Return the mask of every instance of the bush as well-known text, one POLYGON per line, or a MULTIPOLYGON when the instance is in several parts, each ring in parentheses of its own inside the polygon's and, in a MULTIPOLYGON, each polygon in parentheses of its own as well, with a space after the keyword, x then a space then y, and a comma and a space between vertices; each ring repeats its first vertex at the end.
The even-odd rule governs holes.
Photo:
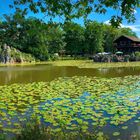
POLYGON ((134 53, 133 52, 130 56, 130 61, 136 61, 136 57, 134 53))
POLYGON ((35 61, 35 58, 30 54, 23 53, 18 50, 14 49, 16 48, 11 48, 11 60, 14 60, 12 61, 20 63, 23 62, 31 62, 35 61))
POLYGON ((130 55, 124 55, 124 62, 129 62, 130 60, 130 55))
POLYGON ((53 60, 54 61, 59 59, 59 55, 56 53, 50 55, 50 60, 53 60))
POLYGON ((135 52, 136 61, 140 61, 140 52, 135 52))

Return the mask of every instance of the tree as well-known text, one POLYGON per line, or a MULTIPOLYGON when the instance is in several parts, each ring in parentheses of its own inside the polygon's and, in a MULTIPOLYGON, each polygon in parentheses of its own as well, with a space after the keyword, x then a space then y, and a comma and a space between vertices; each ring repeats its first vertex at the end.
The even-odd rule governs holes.
POLYGON ((112 8, 118 11, 119 10, 120 11, 120 15, 113 15, 111 19, 111 23, 115 26, 118 26, 122 21, 124 16, 129 22, 135 20, 134 12, 136 8, 140 6, 140 1, 138 0, 120 0, 122 1, 114 0, 96 0, 98 1, 92 0, 14 0, 13 4, 9 6, 12 8, 14 7, 17 9, 21 7, 24 8, 21 5, 25 5, 23 6, 25 7, 23 12, 26 13, 29 9, 35 13, 39 12, 40 11, 50 16, 64 16, 66 20, 69 20, 73 18, 85 17, 92 12, 101 13, 105 14, 107 11, 107 7, 112 8))
POLYGON ((58 53, 66 51, 66 53, 72 55, 76 56, 80 54, 81 55, 88 53, 88 54, 92 54, 105 51, 108 52, 113 52, 115 48, 113 46, 113 41, 118 37, 121 35, 136 36, 136 35, 131 29, 127 28, 115 28, 109 25, 106 25, 102 23, 99 23, 95 21, 89 21, 85 22, 85 26, 82 26, 76 23, 72 22, 66 22, 61 26, 57 23, 52 22, 46 23, 44 21, 31 17, 33 18, 25 18, 25 16, 21 14, 23 13, 16 12, 14 15, 8 16, 5 15, 5 20, 0 22, 0 44, 1 46, 6 43, 6 44, 15 48, 23 52, 32 54, 34 56, 38 59, 43 60, 48 60, 50 55, 55 54, 53 53, 58 53))
POLYGON ((136 33, 133 31, 131 30, 133 29, 127 28, 121 28, 117 31, 120 31, 120 34, 124 34, 125 35, 137 37, 136 33))
POLYGON ((86 48, 89 54, 93 54, 99 52, 103 52, 104 49, 103 48, 104 39, 103 32, 103 26, 102 24, 95 21, 94 22, 88 21, 85 25, 85 46, 87 46, 86 48))
POLYGON ((35 18, 25 19, 25 17, 21 15, 19 14, 21 13, 16 13, 13 15, 9 16, 5 16, 5 21, 1 22, 0 27, 0 36, 2 44, 6 43, 7 44, 13 47, 18 49, 23 52, 27 53, 31 53, 33 55, 37 58, 41 60, 46 60, 48 57, 48 51, 47 44, 45 28, 46 30, 46 24, 43 22, 35 18))
POLYGON ((48 58, 48 43, 46 29, 47 31, 46 23, 43 23, 45 22, 38 20, 40 19, 33 18, 29 18, 28 20, 27 18, 22 26, 23 31, 24 30, 21 36, 21 38, 24 38, 24 42, 22 44, 22 51, 26 52, 27 54, 27 52, 32 54, 37 58, 41 60, 47 60, 48 58))
POLYGON ((72 22, 67 22, 63 25, 63 29, 65 33, 65 37, 66 47, 65 45, 66 53, 67 53, 71 55, 83 55, 85 53, 84 46, 85 37, 84 36, 84 27, 83 27, 76 23, 72 22))
MULTIPOLYGON (((5 19, 5 21, 2 21, 0 24, 0 40, 1 44, 5 44, 5 43, 9 45, 14 47, 18 44, 17 41, 19 37, 20 32, 20 28, 19 30, 18 25, 19 25, 17 21, 17 16, 18 16, 16 12, 15 16, 10 16, 4 15, 5 19)), ((22 17, 20 17, 20 20, 22 20, 22 17)))
POLYGON ((52 23, 48 23, 50 24, 46 24, 47 28, 46 32, 47 36, 46 36, 48 43, 48 50, 50 54, 59 53, 64 50, 65 45, 66 43, 64 42, 65 36, 65 34, 63 30, 59 25, 60 24, 52 23))
POLYGON ((27 18, 27 19, 20 13, 16 13, 13 15, 9 16, 5 16, 5 21, 1 22, 0 25, 0 40, 1 44, 5 44, 5 43, 21 51, 26 53, 30 53, 40 60, 47 60, 49 57, 49 53, 52 54, 60 51, 64 49, 65 43, 63 40, 64 40, 64 33, 62 29, 58 24, 52 23, 46 23, 41 20, 34 18, 27 18))
POLYGON ((104 25, 103 33, 104 31, 103 35, 104 33, 104 51, 107 52, 114 52, 115 50, 115 48, 113 42, 120 34, 119 30, 115 28, 110 25, 108 25, 104 24, 103 27, 104 25))
POLYGON ((131 31, 133 30, 129 28, 118 28, 120 29, 115 28, 110 25, 108 25, 104 24, 104 51, 109 52, 114 52, 115 50, 115 48, 113 42, 115 39, 122 35, 125 35, 137 37, 135 32, 131 31))

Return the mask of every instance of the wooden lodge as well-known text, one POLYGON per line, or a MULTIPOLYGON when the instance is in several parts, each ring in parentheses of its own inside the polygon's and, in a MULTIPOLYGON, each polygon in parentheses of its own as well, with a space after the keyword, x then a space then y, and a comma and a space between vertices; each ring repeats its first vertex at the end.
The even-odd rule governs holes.
POLYGON ((115 40, 114 41, 114 46, 118 51, 127 52, 133 52, 140 51, 140 39, 135 37, 125 36, 127 35, 123 35, 119 37, 115 40))

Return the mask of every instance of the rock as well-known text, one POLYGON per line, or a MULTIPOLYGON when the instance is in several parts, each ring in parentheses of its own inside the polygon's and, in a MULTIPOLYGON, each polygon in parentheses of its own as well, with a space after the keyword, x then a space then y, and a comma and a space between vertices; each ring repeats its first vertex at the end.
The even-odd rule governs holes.
POLYGON ((3 63, 15 63, 30 62, 35 61, 35 58, 30 54, 23 53, 20 51, 16 49, 5 44, 2 46, 0 46, 0 62, 3 63))

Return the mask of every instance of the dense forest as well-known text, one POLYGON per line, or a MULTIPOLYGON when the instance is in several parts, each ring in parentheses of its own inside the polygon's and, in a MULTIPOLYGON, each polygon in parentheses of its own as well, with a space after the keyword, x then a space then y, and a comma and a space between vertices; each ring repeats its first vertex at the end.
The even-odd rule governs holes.
POLYGON ((131 29, 127 28, 116 28, 106 24, 95 22, 97 21, 86 21, 83 26, 79 24, 71 21, 67 21, 62 24, 49 21, 47 23, 42 20, 33 17, 27 18, 25 18, 22 14, 16 13, 16 14, 9 16, 5 15, 5 19, 4 20, 0 22, 0 44, 1 46, 6 43, 6 44, 19 50, 22 52, 31 54, 36 58, 43 61, 47 60, 52 58, 54 54, 58 53, 60 55, 68 55, 75 56, 79 55, 83 56, 89 54, 94 54, 100 52, 113 52, 116 50, 113 46, 113 40, 122 34, 132 36, 136 36, 136 35, 131 29))

